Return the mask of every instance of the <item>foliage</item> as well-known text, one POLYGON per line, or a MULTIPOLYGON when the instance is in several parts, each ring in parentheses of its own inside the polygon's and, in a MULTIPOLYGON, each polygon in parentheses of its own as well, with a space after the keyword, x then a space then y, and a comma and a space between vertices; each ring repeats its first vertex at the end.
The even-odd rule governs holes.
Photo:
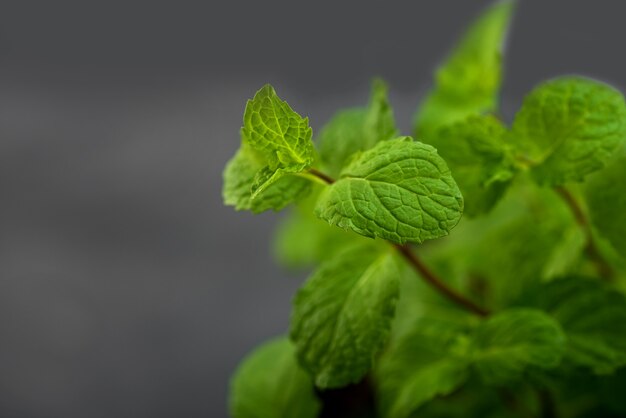
POLYGON ((338 111, 313 142, 308 120, 300 116, 267 84, 246 104, 240 147, 224 171, 223 201, 236 209, 258 212, 294 205, 279 227, 274 246, 278 260, 290 268, 314 268, 310 277, 294 297, 289 334, 258 347, 239 367, 231 384, 230 410, 235 418, 355 416, 350 408, 331 413, 328 399, 344 398, 346 406, 373 398, 369 416, 384 418, 432 417, 583 416, 625 416, 623 390, 626 384, 626 198, 624 183, 626 179, 626 107, 622 94, 607 84, 579 76, 558 77, 539 84, 525 97, 510 126, 496 116, 502 75, 502 51, 514 3, 501 0, 478 19, 436 73, 434 85, 415 116, 415 138, 398 134, 384 81, 375 79, 367 106, 338 111))

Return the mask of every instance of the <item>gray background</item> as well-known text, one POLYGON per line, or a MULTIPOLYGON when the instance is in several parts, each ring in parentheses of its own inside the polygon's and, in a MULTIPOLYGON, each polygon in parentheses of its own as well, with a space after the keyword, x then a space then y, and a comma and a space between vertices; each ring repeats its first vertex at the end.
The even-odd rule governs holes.
MULTIPOLYGON (((278 215, 238 213, 221 205, 221 170, 238 145, 238 131, 246 98, 267 81, 300 113, 310 116, 314 130, 325 122, 337 108, 365 103, 372 75, 388 79, 399 125, 407 132, 412 114, 435 66, 469 21, 490 1, 433 0, 373 3, 338 1, 332 3, 202 2, 139 3, 91 2, 1 2, 0 16, 0 417, 18 418, 35 417, 224 417, 228 377, 240 358, 256 344, 287 329, 291 296, 303 277, 276 267, 267 243, 278 215)), ((515 109, 526 90, 547 77, 575 72, 626 85, 624 9, 618 1, 521 1, 510 39, 504 95, 505 109, 515 109)))

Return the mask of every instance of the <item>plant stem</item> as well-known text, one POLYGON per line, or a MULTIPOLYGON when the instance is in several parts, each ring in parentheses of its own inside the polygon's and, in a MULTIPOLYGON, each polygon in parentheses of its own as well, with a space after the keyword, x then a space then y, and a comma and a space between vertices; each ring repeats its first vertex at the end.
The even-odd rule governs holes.
MULTIPOLYGON (((484 317, 489 315, 489 311, 476 304, 472 301, 448 286, 445 282, 435 275, 432 271, 428 269, 411 249, 408 245, 401 245, 390 242, 404 257, 415 270, 419 273, 421 277, 440 293, 452 301, 469 311, 480 316, 484 317)), ((309 169, 309 173, 321 179, 329 184, 333 184, 335 180, 329 176, 315 169, 309 169)))
POLYGON ((570 209, 576 221, 583 230, 585 234, 586 240, 585 251, 590 260, 594 263, 599 274, 604 280, 610 280, 615 276, 612 268, 599 251, 594 240, 591 226, 582 208, 570 191, 565 188, 560 186, 555 188, 556 193, 560 196, 570 209))
POLYGON ((331 177, 322 172, 318 171, 317 169, 311 168, 310 167, 309 172, 309 173, 319 178, 328 184, 332 184, 336 181, 331 177))
POLYGON ((421 276, 426 281, 440 293, 457 304, 469 311, 480 316, 485 317, 491 313, 484 308, 478 305, 455 290, 451 288, 423 263, 407 244, 403 245, 393 244, 394 246, 401 254, 421 276))

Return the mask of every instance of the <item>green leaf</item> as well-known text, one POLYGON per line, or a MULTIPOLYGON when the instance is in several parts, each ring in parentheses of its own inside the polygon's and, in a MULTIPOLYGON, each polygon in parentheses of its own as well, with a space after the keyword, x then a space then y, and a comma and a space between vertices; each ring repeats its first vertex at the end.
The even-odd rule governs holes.
POLYGON ((386 247, 383 251, 374 246, 357 246, 340 253, 323 264, 312 276, 295 297, 291 325, 291 337, 295 344, 301 364, 313 375, 317 386, 323 388, 339 387, 358 382, 371 367, 374 357, 382 348, 388 337, 398 295, 398 271, 392 250, 386 247))
POLYGON ((626 107, 622 94, 608 85, 594 80, 578 77, 561 77, 544 83, 535 88, 525 99, 522 107, 515 117, 512 130, 518 153, 518 158, 531 167, 535 180, 542 184, 558 185, 571 181, 582 181, 585 176, 602 168, 626 137, 626 107))
POLYGON ((467 116, 495 111, 498 104, 498 98, 502 75, 502 56, 503 46, 514 5, 513 1, 500 1, 487 10, 467 31, 459 44, 444 63, 437 70, 435 87, 428 95, 420 107, 415 119, 416 138, 429 138, 437 128, 453 122, 465 119, 467 116))
POLYGON ((506 127, 493 116, 474 116, 442 128, 430 138, 425 138, 427 143, 433 145, 448 165, 463 195, 465 203, 464 213, 470 216, 475 216, 489 211, 504 193, 514 173, 512 165, 508 160, 504 139, 507 132, 506 127))
POLYGON ((372 84, 372 91, 365 117, 363 135, 363 146, 358 150, 366 150, 373 147, 376 143, 393 138, 398 134, 395 124, 393 112, 388 100, 388 88, 385 82, 379 79, 375 79, 372 84))
POLYGON ((301 369, 297 362, 293 346, 286 338, 278 338, 261 345, 242 362, 235 373, 231 382, 230 390, 229 409, 233 418, 281 418, 290 417, 313 418, 317 417, 321 406, 315 395, 313 385, 310 378, 305 371, 301 369))
POLYGON ((375 374, 381 415, 390 418, 405 418, 410 416, 427 402, 438 396, 448 395, 460 387, 468 379, 468 365, 465 350, 466 338, 454 330, 449 334, 438 323, 436 327, 424 323, 422 327, 417 328, 405 335, 384 353, 376 367, 375 374))
POLYGON ((585 186, 585 195, 591 217, 592 223, 623 257, 626 257, 626 222, 624 222, 624 214, 626 214, 626 194, 623 186, 626 181, 626 156, 622 156, 613 162, 605 169, 591 176, 585 186))
POLYGON ((565 343, 565 335, 556 321, 541 311, 529 309, 511 309, 499 313, 491 317, 476 329, 472 339, 473 357, 474 365, 486 383, 499 385, 520 379, 528 368, 552 369, 559 365, 563 354, 565 343))
POLYGON ((360 154, 342 171, 340 179, 323 191, 317 203, 316 214, 331 224, 370 237, 379 237, 396 243, 413 242, 418 243, 443 236, 459 222, 463 208, 463 198, 446 164, 433 147, 414 141, 408 136, 380 143, 373 148, 360 154))
POLYGON ((223 199, 226 205, 234 206, 236 210, 249 210, 258 213, 271 209, 280 210, 293 201, 300 198, 310 191, 310 182, 305 179, 291 175, 280 178, 260 191, 258 187, 254 196, 252 192, 257 178, 266 168, 263 164, 262 158, 257 155, 245 143, 240 148, 235 155, 227 164, 224 173, 223 199))
POLYGON ((318 140, 320 156, 324 169, 329 175, 334 176, 339 174, 347 159, 356 152, 365 149, 363 138, 364 125, 367 113, 366 108, 354 108, 340 111, 324 126, 320 132, 318 140))
POLYGON ((590 368, 597 374, 610 373, 618 368, 626 365, 626 298, 623 294, 611 289, 596 279, 587 279, 576 277, 569 277, 547 284, 534 292, 536 298, 533 305, 545 310, 560 323, 567 336, 568 341, 566 355, 566 359, 573 364, 590 368))
POLYGON ((299 172, 311 166, 314 160, 314 149, 311 139, 312 131, 308 123, 308 118, 303 118, 291 109, 289 105, 278 97, 274 89, 270 85, 266 85, 255 94, 253 99, 248 101, 244 114, 244 125, 242 129, 242 135, 251 148, 260 153, 266 160, 271 171, 281 168, 290 172, 299 172))
POLYGON ((388 101, 386 84, 379 79, 373 81, 370 101, 367 108, 358 108, 341 111, 334 116, 331 120, 322 130, 319 136, 320 157, 326 171, 332 176, 337 176, 346 162, 354 153, 372 148, 376 143, 393 138, 397 135, 392 109, 388 101))

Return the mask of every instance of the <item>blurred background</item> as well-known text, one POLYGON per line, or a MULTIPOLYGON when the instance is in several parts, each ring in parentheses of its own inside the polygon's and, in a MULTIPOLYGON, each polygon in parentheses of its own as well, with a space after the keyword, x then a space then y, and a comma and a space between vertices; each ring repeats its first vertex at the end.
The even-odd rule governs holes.
MULTIPOLYGON (((258 343, 287 329, 291 296, 305 275, 281 270, 272 259, 269 241, 279 215, 237 213, 221 204, 221 171, 237 147, 245 100, 267 81, 300 113, 309 116, 314 130, 326 122, 337 108, 366 104, 371 77, 379 75, 388 81, 399 127, 409 134, 411 116, 431 80, 432 71, 471 20, 491 1, 434 0, 393 2, 182 2, 124 2, 2 1, 0 13, 0 418, 225 417, 228 379, 239 360, 258 343)), ((565 73, 580 73, 626 87, 624 3, 610 0, 521 1, 509 39, 503 97, 505 116, 517 108, 525 92, 541 80, 565 73)))

